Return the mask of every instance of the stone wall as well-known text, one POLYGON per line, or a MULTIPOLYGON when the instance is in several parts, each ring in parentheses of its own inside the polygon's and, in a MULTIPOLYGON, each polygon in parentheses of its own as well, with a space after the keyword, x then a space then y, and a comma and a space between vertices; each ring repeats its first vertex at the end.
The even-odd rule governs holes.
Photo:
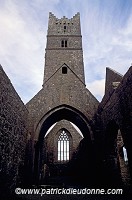
MULTIPOLYGON (((103 98, 100 104, 98 109, 98 113, 100 116, 104 125, 104 128, 106 128, 108 123, 112 120, 115 120, 116 122, 123 131, 123 127, 123 126, 127 119, 128 123, 132 122, 131 109, 132 111, 132 92, 131 94, 132 88, 132 68, 131 66, 120 82, 119 81, 116 87, 114 86, 115 80, 111 81, 111 83, 113 86, 112 90, 111 88, 111 93, 106 93, 103 98)), ((126 129, 130 127, 124 127, 126 129)))
POLYGON ((0 181, 2 185, 0 185, 0 188, 6 193, 13 191, 14 193, 14 189, 16 186, 16 184, 21 184, 23 175, 24 165, 25 153, 26 141, 27 123, 26 125, 27 120, 27 116, 28 112, 25 106, 12 85, 9 79, 5 73, 1 66, 0 67, 0 175, 1 179, 0 181))
MULTIPOLYGON (((95 127, 96 131, 95 132, 95 138, 98 151, 97 153, 100 154, 102 160, 104 160, 107 164, 107 169, 105 170, 109 170, 105 173, 114 173, 112 171, 116 170, 114 169, 119 167, 118 164, 119 161, 117 155, 117 138, 118 132, 119 130, 122 136, 123 140, 123 141, 128 153, 128 165, 130 170, 131 176, 132 174, 132 145, 131 147, 132 141, 132 89, 132 67, 130 67, 126 74, 125 74, 123 78, 120 79, 120 83, 119 81, 115 88, 115 82, 114 78, 116 77, 116 84, 118 80, 116 75, 113 76, 110 81, 111 81, 111 86, 112 84, 114 88, 110 87, 110 94, 107 86, 107 91, 98 108, 98 111, 95 117, 95 122, 96 120, 95 127), (109 167, 111 166, 110 162, 112 163, 113 167, 109 167), (117 162, 114 164, 115 160, 117 162)), ((121 170, 127 171, 123 166, 121 170)), ((115 177, 112 181, 116 182, 115 177)), ((126 177, 122 177, 123 180, 126 177)), ((125 164, 124 167, 126 167, 125 164)), ((116 173, 117 175, 117 170, 116 173)), ((111 175, 112 178, 112 174, 111 175)))
POLYGON ((89 120, 92 118, 96 111, 97 110, 98 102, 95 98, 80 80, 75 76, 73 72, 69 69, 67 74, 62 74, 62 69, 60 68, 57 72, 49 81, 45 83, 43 89, 28 102, 26 106, 29 111, 29 123, 31 127, 30 131, 33 135, 34 129, 35 131, 40 121, 45 115, 47 113, 56 107, 62 105, 67 105, 71 106, 75 108, 85 115, 89 120))
POLYGON ((124 143, 122 136, 119 130, 117 137, 117 152, 119 160, 120 171, 121 175, 122 183, 123 181, 124 185, 130 185, 130 176, 128 164, 128 161, 126 160, 125 159, 123 151, 124 143))

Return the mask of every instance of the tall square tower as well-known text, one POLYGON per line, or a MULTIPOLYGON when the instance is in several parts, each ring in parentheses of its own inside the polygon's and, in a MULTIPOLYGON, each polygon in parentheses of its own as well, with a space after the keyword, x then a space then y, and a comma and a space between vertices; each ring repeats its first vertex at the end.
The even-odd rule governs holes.
POLYGON ((47 43, 45 57, 45 64, 44 79, 44 83, 49 79, 63 66, 62 70, 62 74, 68 74, 68 70, 70 70, 84 83, 85 83, 84 76, 83 55, 82 48, 82 40, 80 24, 80 14, 78 13, 70 19, 69 19, 64 16, 63 18, 59 19, 55 17, 52 13, 49 13, 49 21, 48 26, 47 43))
MULTIPOLYGON (((96 99, 86 87, 85 83, 84 68, 83 59, 82 40, 80 22, 80 14, 78 13, 70 19, 69 19, 64 16, 63 18, 59 19, 51 13, 49 13, 49 18, 47 36, 47 41, 45 53, 45 60, 44 75, 43 86, 41 90, 27 103, 27 107, 29 111, 29 116, 30 126, 34 135, 35 139, 37 140, 43 124, 46 118, 50 116, 51 113, 57 115, 51 123, 61 120, 65 119, 73 122, 76 118, 70 119, 70 114, 63 114, 59 117, 56 111, 59 109, 61 109, 67 112, 70 108, 75 114, 75 112, 88 120, 91 120, 98 106, 98 102, 96 99)), ((46 126, 48 127, 50 123, 46 126)), ((78 123, 75 125, 78 126, 78 123)))

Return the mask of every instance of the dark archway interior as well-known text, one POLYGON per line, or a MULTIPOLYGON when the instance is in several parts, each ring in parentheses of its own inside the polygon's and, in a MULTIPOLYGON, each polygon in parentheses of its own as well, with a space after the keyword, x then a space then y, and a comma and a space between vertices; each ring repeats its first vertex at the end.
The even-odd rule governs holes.
MULTIPOLYGON (((74 159, 69 162, 67 166, 64 166, 65 171, 65 175, 69 176, 70 178, 70 182, 65 179, 64 183, 69 185, 72 184, 77 184, 81 185, 85 184, 92 185, 93 183, 94 187, 97 181, 97 179, 95 183, 96 176, 95 178, 95 169, 94 171, 95 165, 95 160, 94 162, 95 157, 91 139, 90 134, 89 128, 88 121, 86 121, 86 117, 76 110, 70 107, 66 107, 65 106, 57 108, 52 114, 49 114, 45 121, 44 121, 42 126, 37 144, 36 143, 35 162, 34 166, 35 172, 35 178, 36 176, 39 178, 43 164, 46 162, 45 159, 43 151, 44 147, 43 145, 44 143, 44 137, 48 129, 55 123, 63 119, 65 119, 75 124, 81 131, 84 137, 79 146, 79 150, 78 153, 74 159)), ((48 183, 47 179, 45 183, 48 183)))
POLYGON ((39 139, 43 138, 49 128, 55 123, 63 119, 65 119, 75 124, 81 131, 84 137, 85 138, 89 140, 90 140, 90 134, 88 126, 88 122, 89 123, 86 117, 79 111, 69 106, 64 106, 66 105, 62 106, 61 106, 55 109, 53 110, 55 110, 52 114, 47 117, 43 124, 40 132, 39 139))
POLYGON ((116 150, 115 143, 116 141, 119 128, 119 127, 114 120, 111 120, 108 124, 106 128, 105 142, 105 146, 106 150, 105 153, 106 155, 105 155, 107 158, 107 155, 112 155, 116 155, 116 150))
POLYGON ((117 124, 114 120, 111 120, 108 124, 106 128, 105 141, 104 149, 105 148, 104 154, 105 152, 104 158, 105 162, 104 165, 104 169, 105 177, 104 175, 105 181, 103 182, 106 182, 108 186, 112 187, 112 186, 116 187, 117 186, 122 186, 121 176, 120 167, 118 151, 117 144, 117 139, 119 130, 119 126, 117 124))

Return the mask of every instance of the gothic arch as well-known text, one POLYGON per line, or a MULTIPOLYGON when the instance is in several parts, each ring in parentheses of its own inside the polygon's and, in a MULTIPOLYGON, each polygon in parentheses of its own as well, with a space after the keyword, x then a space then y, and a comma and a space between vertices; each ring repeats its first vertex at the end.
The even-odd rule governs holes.
POLYGON ((105 135, 105 139, 104 143, 105 143, 104 147, 105 151, 105 162, 107 174, 106 179, 109 179, 109 184, 113 184, 117 185, 128 182, 130 181, 128 180, 130 177, 129 170, 127 165, 125 165, 125 161, 123 161, 123 155, 121 155, 121 153, 123 154, 123 149, 121 149, 125 146, 126 147, 124 138, 121 130, 119 126, 116 122, 115 120, 110 120, 112 121, 109 121, 106 127, 105 135))
MULTIPOLYGON (((35 152, 35 157, 34 170, 36 178, 40 176, 39 175, 41 170, 41 166, 43 165, 44 161, 44 155, 43 151, 44 137, 48 129, 55 123, 63 119, 65 119, 75 124, 81 131, 84 137, 86 148, 86 152, 84 152, 84 155, 87 151, 87 155, 89 152, 91 157, 92 157, 93 148, 92 143, 92 135, 90 131, 90 128, 89 123, 86 117, 80 112, 74 108, 71 107, 66 105, 61 105, 63 106, 59 106, 53 109, 49 112, 43 117, 38 125, 38 129, 40 126, 38 140, 36 143, 35 152)), ((91 163, 89 165, 91 168, 91 163)), ((37 128, 36 130, 38 131, 37 128)), ((89 158, 84 158, 87 159, 89 158)), ((82 165, 84 164, 83 162, 82 165)))
POLYGON ((90 140, 93 140, 93 134, 91 129, 89 120, 87 119, 85 115, 75 108, 72 107, 68 105, 61 105, 52 109, 48 112, 42 117, 37 125, 35 132, 35 140, 39 140, 44 137, 48 129, 55 123, 63 119, 65 119, 75 124, 81 131, 84 137, 90 140))

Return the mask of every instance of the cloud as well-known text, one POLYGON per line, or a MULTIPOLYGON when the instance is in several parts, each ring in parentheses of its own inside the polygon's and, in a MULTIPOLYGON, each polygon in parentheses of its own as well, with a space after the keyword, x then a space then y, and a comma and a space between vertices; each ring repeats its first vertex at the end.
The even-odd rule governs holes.
POLYGON ((87 88, 89 89, 91 93, 95 95, 98 100, 101 101, 102 98, 104 94, 105 86, 105 79, 100 79, 102 80, 96 80, 92 82, 86 84, 87 88))
POLYGON ((131 39, 132 35, 131 28, 131 7, 129 3, 124 5, 122 1, 105 1, 103 0, 101 4, 97 3, 95 4, 91 4, 91 10, 86 5, 82 17, 82 25, 83 39, 84 59, 86 79, 86 82, 92 82, 96 80, 105 79, 105 71, 106 67, 110 67, 123 74, 125 74, 131 63, 131 54, 132 48, 131 39))
POLYGON ((9 76, 19 94, 25 102, 30 98, 25 96, 25 90, 28 94, 33 95, 39 89, 42 84, 43 64, 44 60, 43 57, 44 51, 44 47, 42 41, 45 42, 43 38, 43 32, 39 29, 39 25, 32 19, 28 19, 28 15, 22 16, 18 5, 10 1, 6 1, 6 3, 1 10, 0 15, 0 20, 1 28, 0 32, 1 44, 2 48, 0 48, 0 61, 5 70, 9 76))

